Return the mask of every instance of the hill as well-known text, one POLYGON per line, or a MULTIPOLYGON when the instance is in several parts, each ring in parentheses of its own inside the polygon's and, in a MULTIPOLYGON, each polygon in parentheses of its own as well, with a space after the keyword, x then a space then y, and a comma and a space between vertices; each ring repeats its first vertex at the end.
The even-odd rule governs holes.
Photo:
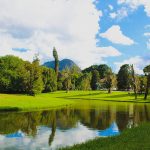
MULTIPOLYGON (((73 66, 77 66, 78 67, 72 60, 68 59, 64 59, 60 61, 59 64, 59 69, 60 71, 64 69, 66 68, 64 67, 68 67, 71 68, 73 66)), ((50 62, 46 62, 42 65, 47 67, 50 68, 54 68, 55 64, 55 62, 53 61, 48 61, 50 62)))

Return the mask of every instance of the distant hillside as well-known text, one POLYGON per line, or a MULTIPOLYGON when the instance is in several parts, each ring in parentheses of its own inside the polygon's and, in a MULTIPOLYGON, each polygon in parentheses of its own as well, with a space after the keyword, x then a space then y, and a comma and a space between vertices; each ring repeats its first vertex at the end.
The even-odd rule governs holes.
MULTIPOLYGON (((65 67, 69 67, 70 68, 75 65, 76 66, 79 68, 72 60, 68 59, 64 59, 60 61, 59 64, 59 69, 60 71, 64 69, 65 67)), ((53 61, 49 61, 51 62, 46 62, 42 65, 47 67, 50 68, 54 68, 55 64, 55 62, 53 61)))

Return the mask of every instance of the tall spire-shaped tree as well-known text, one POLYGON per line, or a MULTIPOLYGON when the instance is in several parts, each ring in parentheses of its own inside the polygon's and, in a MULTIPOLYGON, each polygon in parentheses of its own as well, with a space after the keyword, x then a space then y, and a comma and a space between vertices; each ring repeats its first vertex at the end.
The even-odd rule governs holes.
POLYGON ((143 71, 144 71, 145 74, 147 78, 147 85, 146 86, 144 99, 146 100, 149 92, 150 84, 150 65, 148 66, 146 66, 143 71))
POLYGON ((59 61, 57 51, 55 47, 53 49, 53 56, 55 60, 55 70, 57 78, 58 78, 59 66, 59 61))
POLYGON ((133 64, 131 65, 130 66, 131 70, 132 82, 133 87, 134 91, 135 99, 137 99, 137 83, 135 73, 133 64))

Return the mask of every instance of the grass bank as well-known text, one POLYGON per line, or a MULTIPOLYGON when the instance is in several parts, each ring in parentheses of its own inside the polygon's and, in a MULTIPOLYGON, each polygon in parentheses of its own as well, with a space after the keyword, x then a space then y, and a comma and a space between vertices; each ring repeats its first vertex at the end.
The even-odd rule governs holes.
POLYGON ((149 97, 147 101, 143 100, 144 95, 138 96, 138 100, 134 100, 134 95, 132 94, 128 94, 128 92, 112 92, 112 94, 109 94, 105 91, 71 91, 68 93, 67 93, 64 91, 60 91, 58 92, 42 94, 34 96, 23 95, 19 94, 0 94, 0 110, 25 110, 42 109, 46 109, 59 107, 73 105, 77 103, 79 103, 86 100, 87 101, 91 101, 92 99, 92 103, 99 103, 103 101, 110 102, 123 102, 142 103, 150 103, 150 99, 149 97))
POLYGON ((47 109, 68 106, 74 104, 74 101, 57 98, 56 97, 58 93, 52 93, 48 94, 42 94, 34 96, 23 95, 19 94, 0 94, 0 109, 1 111, 5 110, 7 111, 24 110, 30 110, 43 109, 47 109))
POLYGON ((61 149, 62 150, 149 150, 150 148, 150 123, 146 123, 144 124, 143 124, 138 127, 132 129, 128 129, 124 131, 123 132, 121 135, 114 137, 102 138, 98 138, 94 140, 92 140, 82 144, 76 145, 75 146, 61 149))

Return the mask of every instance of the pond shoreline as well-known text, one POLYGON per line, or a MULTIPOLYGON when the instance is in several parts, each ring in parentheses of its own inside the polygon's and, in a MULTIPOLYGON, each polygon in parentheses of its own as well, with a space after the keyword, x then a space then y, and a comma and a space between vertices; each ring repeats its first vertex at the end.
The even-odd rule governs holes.
POLYGON ((97 138, 93 140, 91 140, 82 144, 78 144, 71 147, 69 147, 58 149, 61 150, 133 150, 150 149, 150 129, 150 123, 143 123, 139 126, 131 129, 127 129, 122 132, 119 136, 110 137, 106 138, 97 138))
POLYGON ((135 103, 143 104, 150 103, 150 98, 146 99, 148 100, 143 100, 143 96, 145 95, 139 95, 137 100, 134 99, 134 95, 132 94, 128 94, 128 92, 125 92, 113 91, 112 94, 108 94, 107 91, 71 91, 68 93, 67 93, 64 91, 58 91, 60 92, 56 92, 44 94, 40 94, 36 96, 32 96, 17 94, 0 94, 0 112, 3 111, 26 111, 54 109, 57 108, 70 106, 80 102, 81 101, 83 101, 88 100, 86 101, 100 102, 105 101, 103 102, 124 103, 132 103, 137 104, 135 103))

